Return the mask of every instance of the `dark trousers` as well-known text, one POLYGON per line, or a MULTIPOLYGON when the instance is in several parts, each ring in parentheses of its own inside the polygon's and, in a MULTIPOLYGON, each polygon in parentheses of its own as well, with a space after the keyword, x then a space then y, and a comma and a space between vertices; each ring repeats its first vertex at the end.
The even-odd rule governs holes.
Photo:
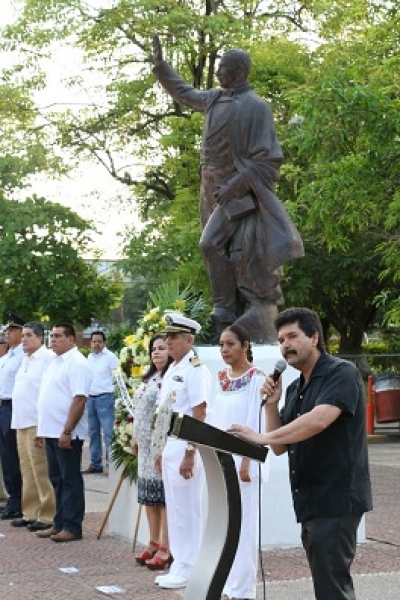
POLYGON ((312 575, 316 600, 356 600, 350 569, 356 553, 356 532, 362 516, 349 514, 341 517, 321 518, 314 518, 302 524, 302 543, 306 552, 312 575))
POLYGON ((74 534, 78 534, 82 533, 82 526, 85 510, 84 483, 81 473, 81 460, 82 456, 83 440, 71 440, 71 449, 61 449, 57 446, 59 442, 58 438, 46 438, 46 449, 50 479, 54 488, 56 503, 56 513, 54 518, 53 527, 58 531, 64 530, 74 534))
POLYGON ((11 428, 12 402, 0 406, 0 450, 3 472, 3 476, 5 487, 9 496, 6 506, 6 510, 14 512, 21 512, 21 501, 22 481, 16 439, 16 431, 11 428))

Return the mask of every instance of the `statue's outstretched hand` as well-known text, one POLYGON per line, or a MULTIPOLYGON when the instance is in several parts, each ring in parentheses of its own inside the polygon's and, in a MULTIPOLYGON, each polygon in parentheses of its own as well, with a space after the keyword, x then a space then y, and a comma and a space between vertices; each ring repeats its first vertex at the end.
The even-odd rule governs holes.
POLYGON ((152 44, 153 52, 152 59, 154 64, 156 65, 163 61, 163 56, 162 47, 159 36, 155 33, 152 38, 152 44))

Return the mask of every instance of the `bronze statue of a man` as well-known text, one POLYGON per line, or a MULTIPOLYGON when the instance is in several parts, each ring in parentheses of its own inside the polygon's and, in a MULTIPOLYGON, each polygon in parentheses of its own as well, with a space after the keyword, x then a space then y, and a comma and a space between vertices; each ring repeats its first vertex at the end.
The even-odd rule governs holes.
POLYGON ((221 88, 202 91, 195 88, 182 79, 163 58, 162 48, 158 35, 153 36, 154 75, 175 101, 205 114, 201 155, 201 186, 200 213, 203 230, 199 244, 208 270, 214 305, 211 315, 212 341, 218 341, 220 332, 229 324, 236 323, 245 327, 255 343, 276 341, 273 320, 277 313, 277 307, 283 300, 280 284, 283 264, 287 261, 304 255, 302 240, 281 202, 274 193, 283 157, 276 133, 272 113, 268 104, 251 90, 248 80, 251 64, 250 56, 242 50, 230 50, 222 56, 217 73, 221 88))

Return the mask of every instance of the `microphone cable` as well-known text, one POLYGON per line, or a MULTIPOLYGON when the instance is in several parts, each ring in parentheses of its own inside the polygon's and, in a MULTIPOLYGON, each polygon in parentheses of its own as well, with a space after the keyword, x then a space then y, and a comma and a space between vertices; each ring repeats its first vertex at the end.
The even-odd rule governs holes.
MULTIPOLYGON (((259 461, 258 468, 259 479, 258 484, 258 500, 259 498, 258 507, 258 543, 259 565, 261 577, 263 594, 262 596, 263 600, 266 600, 267 596, 266 593, 266 584, 264 567, 262 553, 262 549, 261 528, 262 524, 261 513, 261 498, 262 484, 261 471, 262 465, 259 461)), ((258 428, 260 434, 261 432, 261 419, 263 410, 263 406, 261 403, 259 411, 259 421, 258 428)), ((267 455, 266 461, 268 458, 268 453, 267 455)))

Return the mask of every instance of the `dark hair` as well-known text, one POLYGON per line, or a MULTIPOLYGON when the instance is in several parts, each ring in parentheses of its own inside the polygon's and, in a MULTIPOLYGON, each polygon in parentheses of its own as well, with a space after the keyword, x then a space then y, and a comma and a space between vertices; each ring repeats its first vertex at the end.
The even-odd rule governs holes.
POLYGON ((235 66, 240 68, 244 73, 247 79, 251 69, 251 60, 250 55, 246 52, 240 49, 232 49, 224 53, 222 56, 229 59, 229 61, 234 61, 235 66))
POLYGON ((76 333, 75 329, 73 325, 68 323, 56 323, 52 326, 58 328, 62 328, 64 331, 64 335, 67 337, 73 337, 75 341, 76 339, 76 333))
POLYGON ((106 340, 106 336, 104 332, 105 331, 99 330, 95 330, 97 331, 93 331, 90 336, 90 340, 94 339, 93 338, 93 336, 98 335, 102 336, 103 341, 105 342, 106 340))
POLYGON ((30 322, 26 322, 23 326, 23 328, 26 328, 31 329, 34 334, 38 337, 40 337, 43 341, 44 337, 44 328, 40 323, 31 321, 30 322))
POLYGON ((317 348, 322 352, 326 351, 325 343, 323 335, 323 331, 321 322, 317 313, 310 309, 302 307, 293 307, 283 311, 275 318, 274 323, 277 331, 283 326, 287 324, 297 323, 300 329, 304 332, 306 336, 311 338, 316 333, 318 333, 318 339, 317 348))
MULTIPOLYGON (((157 370, 157 369, 151 358, 152 353, 154 344, 157 339, 161 339, 165 341, 166 337, 164 334, 157 334, 152 337, 149 343, 148 352, 150 359, 150 364, 149 368, 146 373, 142 377, 142 381, 147 382, 150 378, 157 370)), ((161 377, 163 377, 170 364, 173 362, 173 358, 170 356, 168 356, 167 362, 161 372, 161 377)))
POLYGON ((248 344, 247 354, 247 358, 252 364, 253 360, 253 357, 251 345, 250 337, 246 329, 239 325, 234 324, 225 328, 222 332, 226 331, 230 331, 236 336, 240 343, 243 348, 246 341, 248 344))

